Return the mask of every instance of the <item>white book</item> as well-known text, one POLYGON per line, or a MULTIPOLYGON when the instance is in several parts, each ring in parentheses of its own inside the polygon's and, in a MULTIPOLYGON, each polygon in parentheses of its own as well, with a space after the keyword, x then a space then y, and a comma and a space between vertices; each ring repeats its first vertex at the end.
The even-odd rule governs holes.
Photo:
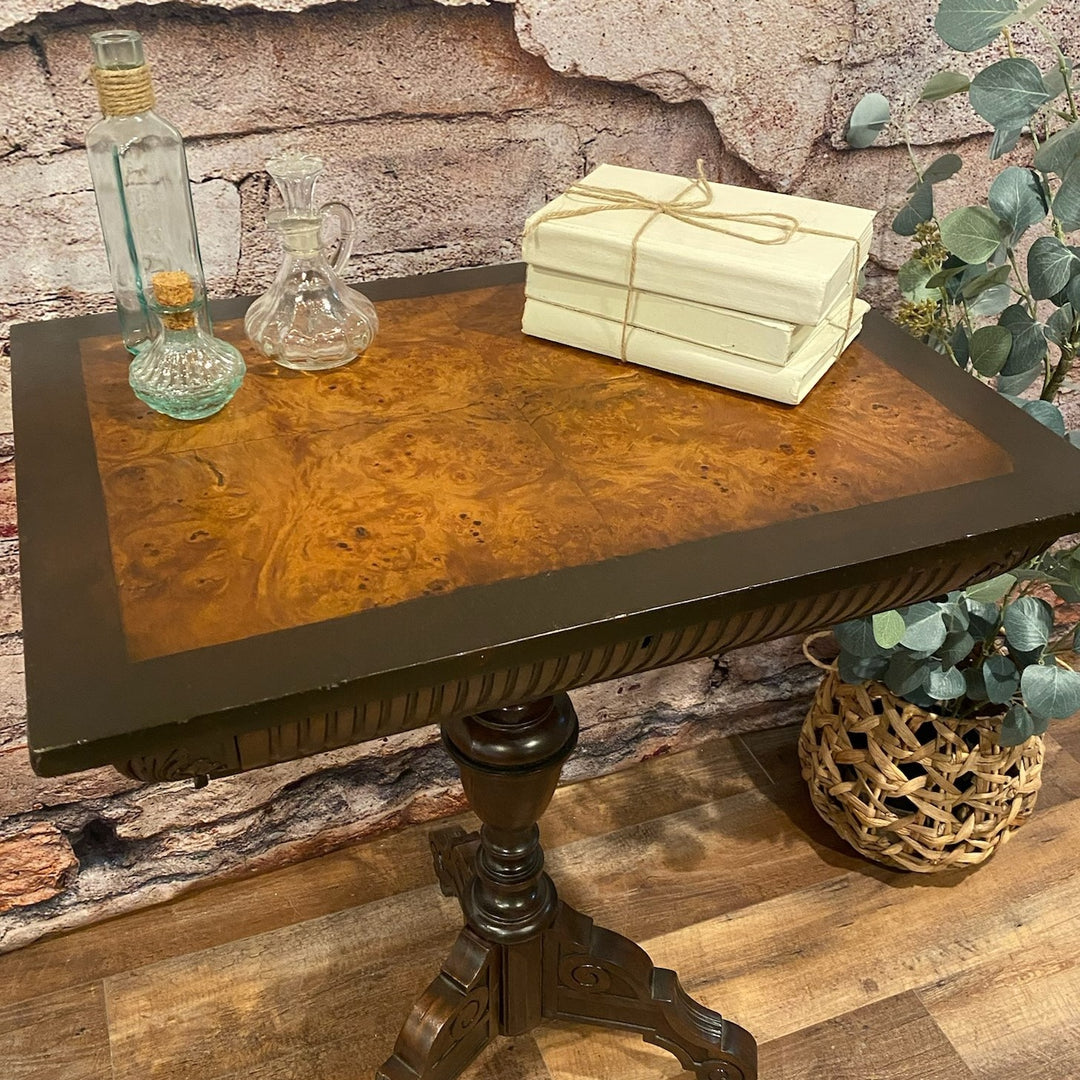
MULTIPOLYGON (((626 358, 629 362, 788 404, 799 404, 861 329, 862 318, 870 305, 857 299, 852 326, 845 333, 843 320, 818 325, 787 365, 781 367, 630 326, 626 339, 626 358)), ((531 299, 526 299, 523 316, 524 333, 613 357, 619 357, 622 338, 622 323, 531 299)))
MULTIPOLYGON (((724 184, 708 184, 714 199, 708 210, 747 214, 785 214, 795 218, 806 231, 795 232, 785 243, 761 244, 746 238, 776 239, 778 230, 753 223, 719 223, 745 235, 735 236, 703 228, 664 214, 654 217, 648 209, 608 209, 570 218, 544 219, 545 213, 591 207, 595 201, 567 191, 528 219, 521 249, 526 263, 627 286, 634 237, 645 222, 649 223, 638 239, 634 288, 799 324, 819 324, 841 295, 869 252, 874 211, 724 184)), ((673 200, 689 186, 686 178, 602 164, 581 181, 589 186, 629 190, 653 200, 673 200)))
MULTIPOLYGON (((730 310, 661 294, 635 289, 630 305, 628 322, 637 327, 776 365, 784 365, 809 337, 815 327, 730 310)), ((528 266, 525 287, 526 297, 621 322, 627 310, 627 289, 622 286, 536 266, 528 266)), ((849 280, 846 290, 825 317, 838 323, 846 320, 852 284, 849 280)))

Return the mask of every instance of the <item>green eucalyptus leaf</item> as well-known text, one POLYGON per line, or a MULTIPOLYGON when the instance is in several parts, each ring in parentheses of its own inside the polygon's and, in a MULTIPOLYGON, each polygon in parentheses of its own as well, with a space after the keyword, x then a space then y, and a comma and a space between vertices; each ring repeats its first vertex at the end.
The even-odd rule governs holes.
POLYGON ((1022 393, 1026 390, 1040 377, 1043 369, 1040 365, 1018 373, 1012 374, 1003 373, 998 375, 995 384, 996 389, 1004 395, 1017 395, 1022 393))
POLYGON ((1080 274, 1074 274, 1067 286, 1065 290, 1065 298, 1072 306, 1075 311, 1080 311, 1080 274))
POLYGON ((1052 2, 1052 0, 1031 0, 1031 2, 1025 4, 1012 16, 1006 21, 1005 25, 1013 25, 1017 23, 1031 19, 1040 12, 1052 2))
POLYGON ((1028 228, 1044 219, 1048 211, 1042 186, 1037 176, 1029 169, 1008 165, 995 179, 991 185, 988 196, 989 208, 998 218, 1010 226, 1014 242, 1028 228))
MULTIPOLYGON (((1064 93, 1066 84, 1065 78, 1059 65, 1055 65, 1043 74, 1043 82, 1049 99, 1054 99, 1064 93)), ((1073 62, 1066 58, 1065 65, 1070 77, 1073 71, 1073 62)))
POLYGON ((1035 664, 1024 669, 1021 679, 1021 691, 1025 706, 1037 717, 1061 719, 1068 717, 1080 709, 1080 673, 1052 664, 1039 665, 1035 664))
POLYGON ((938 294, 932 290, 927 289, 926 284, 931 276, 931 269, 919 260, 911 259, 900 267, 897 277, 897 281, 901 292, 907 299, 918 302, 938 294))
POLYGON ((1031 652, 1043 648, 1048 644, 1053 628, 1053 610, 1047 602, 1037 597, 1028 596, 1018 598, 1005 608, 1003 620, 1003 627, 1006 639, 1010 646, 1021 652, 1031 652))
POLYGON ((1080 158, 1077 158, 1067 170, 1053 199, 1053 207, 1055 215, 1064 229, 1071 230, 1080 229, 1080 158))
POLYGON ((939 703, 929 696, 921 687, 918 687, 904 695, 905 700, 927 711, 933 711, 938 707, 939 703))
POLYGON ((1002 224, 991 211, 983 207, 969 206, 955 209, 941 221, 941 234, 943 242, 950 252, 969 263, 983 262, 991 256, 1005 237, 1006 231, 1002 224))
POLYGON ((1065 287, 1077 266, 1077 260, 1072 251, 1055 236, 1040 236, 1032 245, 1028 252, 1027 265, 1028 284, 1034 299, 1047 299, 1065 287))
POLYGON ((1015 148, 1023 132, 1023 125, 1014 127, 1000 127, 995 129, 988 155, 991 160, 996 160, 1011 151, 1015 148))
POLYGON ((914 235, 917 225, 928 220, 933 217, 933 192, 932 185, 927 183, 920 183, 893 220, 892 229, 898 235, 907 236, 914 235))
POLYGON ((1021 671, 1032 665, 1041 665, 1046 658, 1044 655, 1044 649, 1040 647, 1029 651, 1022 651, 1017 649, 1010 645, 1008 651, 1010 657, 1021 671))
POLYGON ((943 666, 955 666, 968 657, 975 646, 976 640, 967 630, 956 633, 951 633, 938 651, 937 654, 943 666))
POLYGON ((1074 631, 1073 640, 1073 652, 1080 652, 1080 623, 1078 623, 1074 631))
POLYGON ((941 606, 941 613, 948 634, 953 634, 967 630, 970 619, 967 609, 961 602, 961 594, 958 590, 949 594, 949 601, 941 606))
POLYGON ((837 671, 842 681, 851 684, 858 684, 865 681, 878 680, 884 675, 889 665, 889 658, 885 656, 869 657, 861 657, 842 651, 839 655, 837 661, 837 671))
MULTIPOLYGON (((975 610, 972 603, 983 605, 994 605, 1004 597, 1016 583, 1016 577, 1008 572, 987 580, 973 585, 967 586, 964 591, 968 604, 969 610, 973 615, 982 613, 984 609, 975 610)), ((996 622, 997 611, 995 607, 994 618, 996 622)))
POLYGON ((987 259, 979 262, 973 262, 965 265, 956 283, 960 288, 983 276, 990 271, 991 267, 987 259))
POLYGON ((965 299, 973 299, 988 288, 1007 282, 1011 273, 1011 266, 1007 264, 995 267, 967 281, 961 288, 961 296, 965 299))
POLYGON ((1075 583, 1070 581, 1062 582, 1051 582, 1051 586, 1056 595, 1064 602, 1070 604, 1075 604, 1080 603, 1080 587, 1075 583))
POLYGON ((923 685, 930 696, 940 702, 949 701, 961 696, 966 692, 966 681, 962 672, 954 666, 930 671, 923 685))
MULTIPOLYGON (((938 157, 923 171, 922 182, 932 185, 946 181, 959 172, 962 167, 963 162, 959 155, 950 153, 938 157)), ((909 192, 913 192, 917 184, 909 188, 909 192)))
POLYGON ((1080 430, 1075 430, 1068 433, 1066 437, 1068 442, 1075 447, 1080 448, 1080 430))
POLYGON ((842 649, 858 657, 884 656, 885 652, 877 643, 874 636, 871 618, 858 618, 841 623, 832 628, 834 636, 842 649))
POLYGON ((950 280, 963 272, 967 264, 965 264, 941 269, 930 278, 927 282, 927 287, 935 289, 945 286, 950 280))
POLYGON ((970 340, 971 362, 977 372, 985 376, 993 376, 999 373, 1007 360, 1012 346, 1012 335, 1008 329, 999 325, 988 325, 976 329, 970 340))
POLYGON ((1009 657, 1000 655, 990 655, 983 664, 983 676, 987 699, 994 704, 1004 704, 1010 700, 1020 685, 1020 673, 1015 664, 1009 657))
POLYGON ((1056 133, 1044 142, 1036 153, 1033 162, 1036 169, 1043 173, 1052 173, 1062 176, 1080 155, 1080 123, 1074 123, 1056 133))
POLYGON ((966 687, 965 696, 973 702, 985 702, 989 700, 986 691, 983 668, 979 666, 966 668, 964 672, 966 687))
POLYGON ((966 91, 970 85, 970 78, 960 73, 948 70, 944 70, 937 73, 929 79, 923 89, 919 100, 926 101, 936 101, 960 92, 966 91))
POLYGON ((969 317, 990 316, 999 315, 1012 302, 1012 290, 1006 283, 989 287, 966 305, 969 317))
POLYGON ((1071 302, 1066 302, 1054 312, 1046 322, 1045 332, 1048 340, 1061 347, 1071 335, 1073 324, 1075 320, 1075 313, 1071 302))
POLYGON ((949 338, 949 343, 957 364, 963 369, 967 369, 970 357, 970 347, 967 332, 962 324, 958 324, 949 338))
MULTIPOLYGON (((1063 564, 1057 563, 1043 562, 1037 567, 1017 568, 1012 571, 1019 581, 1036 581, 1049 584, 1064 580, 1064 571, 1058 568, 1063 564)), ((1023 399, 1010 398, 1014 403, 1023 404, 1023 399)), ((1044 560, 1048 557, 1044 556, 1044 560)))
POLYGON ((1064 419, 1060 409, 1052 402, 1041 400, 1023 401, 1021 408, 1041 424, 1051 430, 1056 434, 1064 437, 1066 433, 1064 419))
POLYGON ((947 631, 941 611, 936 603, 924 602, 910 606, 903 613, 905 631, 901 639, 901 644, 912 651, 930 653, 939 648, 946 638, 947 631))
POLYGON ((1047 345, 1042 326, 1034 321, 1022 305, 1014 304, 1004 310, 999 318, 998 325, 1005 327, 1011 332, 1013 341, 1009 359, 1003 369, 1005 375, 1018 375, 1023 372, 1040 369, 1047 352, 1047 345))
POLYGON ((1026 124, 1048 97, 1041 73, 1033 61, 1023 58, 1011 57, 989 65, 973 78, 969 91, 969 98, 975 111, 996 129, 1000 128, 1011 129, 1026 124))
POLYGON ((965 595, 964 605, 969 615, 969 630, 976 638, 984 641, 996 634, 1000 613, 1000 609, 997 603, 982 602, 965 595))
POLYGON ((932 661, 914 658, 902 652, 898 652, 892 656, 882 680, 893 693, 903 697, 920 688, 928 672, 934 665, 932 661))
POLYGON ((935 19, 935 28, 938 34, 947 44, 961 52, 971 52, 990 44, 999 34, 1002 28, 1019 10, 1019 5, 1012 0, 942 0, 935 19))
POLYGON ((890 116, 890 108, 888 100, 880 93, 872 92, 866 94, 860 99, 852 110, 844 137, 849 146, 856 148, 864 148, 871 145, 888 123, 890 116))
POLYGON ((888 650, 899 644, 904 635, 906 628, 905 621, 898 611, 889 610, 872 615, 872 622, 873 632, 876 643, 884 649, 888 650))
POLYGON ((1017 746, 1022 744, 1035 733, 1035 722, 1030 712, 1021 705, 1017 704, 1010 707, 1002 721, 1001 727, 998 735, 998 740, 1001 746, 1017 746))

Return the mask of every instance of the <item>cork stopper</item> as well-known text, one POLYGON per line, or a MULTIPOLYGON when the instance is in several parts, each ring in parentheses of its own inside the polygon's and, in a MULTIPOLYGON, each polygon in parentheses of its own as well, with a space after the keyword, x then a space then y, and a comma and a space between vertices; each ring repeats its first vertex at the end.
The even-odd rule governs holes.
MULTIPOLYGON (((183 308, 193 303, 195 296, 194 286, 189 274, 184 271, 161 271, 152 276, 152 286, 155 299, 160 306, 167 308, 183 308)), ((161 316, 163 325, 168 329, 178 330, 194 328, 195 324, 195 313, 191 310, 165 312, 161 316)))

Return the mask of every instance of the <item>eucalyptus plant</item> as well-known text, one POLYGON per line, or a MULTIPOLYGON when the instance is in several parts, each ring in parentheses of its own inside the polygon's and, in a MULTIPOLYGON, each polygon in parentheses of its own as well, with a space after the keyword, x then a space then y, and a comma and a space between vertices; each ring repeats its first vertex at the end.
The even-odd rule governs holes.
MULTIPOLYGON (((891 226, 897 234, 915 239, 913 255, 898 271, 902 297, 897 321, 968 371, 988 382, 1045 425, 1065 436, 1065 423, 1055 402, 1080 351, 1080 248, 1071 243, 1069 233, 1080 228, 1080 119, 1071 61, 1038 16, 1049 0, 942 0, 934 24, 942 40, 961 52, 973 52, 1003 38, 1009 55, 983 68, 971 78, 950 69, 937 72, 925 84, 916 102, 902 110, 899 120, 915 177, 891 226), (1030 140, 1031 165, 1004 167, 990 185, 985 203, 960 207, 938 220, 934 208, 934 186, 956 175, 964 164, 957 154, 945 154, 925 164, 917 160, 907 133, 915 108, 965 93, 974 111, 994 129, 989 155, 994 161, 1030 140), (1028 23, 1048 45, 1055 61, 1045 70, 1018 52, 1012 28, 1028 23)), ((845 135, 852 147, 868 147, 891 120, 890 104, 882 94, 868 93, 856 104, 845 135)), ((1080 446, 1080 433, 1072 432, 1069 439, 1080 446)))
MULTIPOLYGON (((913 238, 913 256, 899 269, 898 282, 903 298, 896 317, 904 327, 1056 432, 1080 446, 1080 431, 1068 432, 1056 401, 1080 353, 1080 249, 1069 234, 1080 228, 1080 122, 1071 60, 1038 16, 1049 0, 940 0, 935 31, 952 48, 968 54, 1003 39, 1008 56, 982 68, 972 77, 949 69, 935 73, 897 117, 915 177, 891 226, 896 234, 913 238), (959 207, 938 220, 933 188, 961 171, 963 160, 953 153, 920 163, 911 145, 909 127, 916 108, 965 93, 973 109, 994 131, 988 154, 993 161, 1029 142, 1030 165, 1007 165, 992 180, 984 203, 959 207), (1045 71, 1019 51, 1012 31, 1027 23, 1048 46, 1054 60, 1045 71)), ((1027 567, 938 599, 848 622, 834 628, 840 646, 839 673, 845 681, 881 680, 898 697, 951 717, 1000 714, 999 742, 1013 746, 1045 730, 1048 720, 1080 710, 1080 677, 1066 658, 1080 647, 1080 628, 1056 629, 1050 597, 1080 603, 1080 552, 1075 548, 1047 553, 1027 567)), ((868 93, 854 106, 845 135, 855 148, 870 146, 893 117, 888 100, 879 93, 868 93)))
POLYGON ((842 680, 854 683, 870 680, 882 681, 894 694, 923 708, 958 718, 1000 716, 999 743, 1012 746, 1046 730, 1049 719, 1066 717, 1080 709, 1080 675, 1064 664, 1061 656, 1077 647, 1080 628, 1056 632, 1052 605, 1033 591, 1049 581, 1058 592, 1071 599, 1080 599, 1080 554, 1073 552, 1043 556, 1045 565, 1007 573, 934 601, 928 601, 846 622, 833 628, 839 645, 838 670, 842 680))

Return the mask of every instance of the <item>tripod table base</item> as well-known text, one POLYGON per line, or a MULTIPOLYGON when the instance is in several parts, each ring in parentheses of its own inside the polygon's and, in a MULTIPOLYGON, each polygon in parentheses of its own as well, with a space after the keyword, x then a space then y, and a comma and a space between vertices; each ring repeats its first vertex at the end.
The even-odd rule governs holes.
POLYGON ((437 977, 414 1005, 391 1056, 378 1073, 379 1080, 453 1080, 496 1035, 522 1035, 547 1019, 578 1021, 639 1032, 646 1041, 668 1050, 700 1080, 757 1080, 757 1045, 749 1033, 687 996, 673 970, 655 967, 645 951, 624 936, 594 925, 591 919, 558 899, 551 879, 545 874, 536 821, 548 804, 561 767, 576 741, 576 718, 565 694, 525 706, 496 710, 444 725, 444 742, 458 763, 470 802, 485 824, 480 833, 468 834, 458 828, 441 829, 431 835, 435 866, 444 894, 458 896, 467 922, 437 977))

